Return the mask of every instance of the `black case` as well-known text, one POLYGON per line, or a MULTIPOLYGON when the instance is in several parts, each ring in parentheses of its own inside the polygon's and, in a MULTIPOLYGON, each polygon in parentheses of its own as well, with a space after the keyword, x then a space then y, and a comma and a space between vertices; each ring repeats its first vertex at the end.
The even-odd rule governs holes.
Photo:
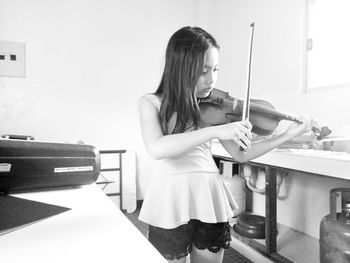
POLYGON ((52 143, 43 142, 16 140, 0 140, 0 192, 4 193, 28 191, 43 189, 62 187, 72 187, 89 184, 95 182, 100 173, 101 163, 99 151, 92 145, 74 144, 52 143))

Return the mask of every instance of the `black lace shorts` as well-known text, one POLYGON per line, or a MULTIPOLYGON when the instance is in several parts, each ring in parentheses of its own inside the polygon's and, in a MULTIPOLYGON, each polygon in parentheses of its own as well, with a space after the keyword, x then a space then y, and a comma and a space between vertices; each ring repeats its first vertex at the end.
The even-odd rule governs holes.
POLYGON ((207 249, 215 254, 223 248, 225 249, 229 248, 231 239, 229 223, 226 222, 222 223, 204 223, 198 220, 190 220, 188 224, 185 224, 173 229, 165 229, 149 225, 148 239, 159 252, 168 260, 179 259, 188 255, 192 250, 193 245, 200 250, 207 249))

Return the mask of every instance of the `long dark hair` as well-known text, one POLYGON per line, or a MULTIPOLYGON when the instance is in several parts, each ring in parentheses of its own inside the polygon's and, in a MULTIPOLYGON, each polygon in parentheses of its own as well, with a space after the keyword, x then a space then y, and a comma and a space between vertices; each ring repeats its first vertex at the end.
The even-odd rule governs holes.
POLYGON ((164 71, 158 88, 154 94, 162 96, 162 103, 160 109, 160 118, 161 124, 164 134, 179 133, 184 132, 189 125, 197 128, 200 117, 200 113, 195 96, 195 86, 199 78, 203 71, 205 53, 209 48, 214 47, 219 49, 219 45, 213 37, 204 30, 198 27, 191 27, 187 26, 180 29, 173 34, 170 39, 167 46, 164 71), (176 114, 176 122, 173 129, 169 131, 169 121, 174 114, 176 114))

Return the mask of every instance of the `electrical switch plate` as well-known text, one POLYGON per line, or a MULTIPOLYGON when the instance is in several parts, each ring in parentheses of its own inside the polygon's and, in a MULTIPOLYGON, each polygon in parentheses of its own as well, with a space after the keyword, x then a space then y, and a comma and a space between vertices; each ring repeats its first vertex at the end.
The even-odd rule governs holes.
POLYGON ((9 77, 26 77, 25 60, 25 43, 16 42, 10 41, 0 41, 0 76, 9 77))

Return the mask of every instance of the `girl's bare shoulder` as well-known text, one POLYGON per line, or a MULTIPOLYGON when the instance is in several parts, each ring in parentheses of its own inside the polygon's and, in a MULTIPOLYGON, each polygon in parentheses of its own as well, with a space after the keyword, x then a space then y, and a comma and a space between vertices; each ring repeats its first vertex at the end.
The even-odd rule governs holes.
POLYGON ((161 97, 155 94, 151 93, 146 93, 148 94, 145 94, 139 98, 139 106, 142 107, 146 107, 151 104, 152 105, 159 111, 160 109, 161 101, 161 97))

